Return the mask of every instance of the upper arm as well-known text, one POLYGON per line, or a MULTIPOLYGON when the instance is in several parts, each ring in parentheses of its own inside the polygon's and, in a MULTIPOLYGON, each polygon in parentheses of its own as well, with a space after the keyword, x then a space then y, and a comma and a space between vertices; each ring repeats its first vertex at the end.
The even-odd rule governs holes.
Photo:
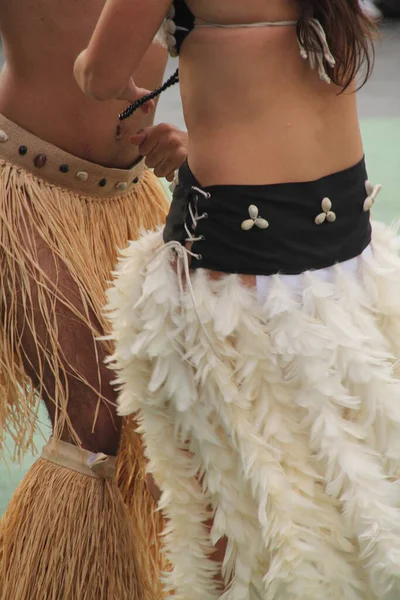
POLYGON ((91 77, 99 86, 104 85, 111 90, 118 90, 122 88, 137 68, 166 16, 171 0, 107 0, 107 1, 85 54, 85 65, 91 77))

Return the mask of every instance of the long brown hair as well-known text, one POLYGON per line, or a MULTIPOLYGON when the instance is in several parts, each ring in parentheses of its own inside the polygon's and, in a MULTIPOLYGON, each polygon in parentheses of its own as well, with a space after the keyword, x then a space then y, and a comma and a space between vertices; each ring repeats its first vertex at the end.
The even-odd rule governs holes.
POLYGON ((319 20, 325 31, 330 49, 336 61, 336 67, 325 65, 327 72, 334 83, 345 89, 353 82, 358 74, 362 74, 360 85, 366 82, 372 71, 374 62, 374 54, 373 41, 376 31, 376 26, 363 11, 359 0, 300 0, 301 10, 301 16, 298 23, 298 32, 303 39, 306 50, 314 50, 316 43, 309 26, 310 20, 314 18, 319 20))

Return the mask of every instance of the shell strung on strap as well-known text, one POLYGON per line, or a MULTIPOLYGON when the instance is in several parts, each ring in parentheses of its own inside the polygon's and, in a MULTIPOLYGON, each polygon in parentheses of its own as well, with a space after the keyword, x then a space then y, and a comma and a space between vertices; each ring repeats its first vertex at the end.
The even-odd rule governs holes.
POLYGON ((331 80, 327 73, 325 63, 326 63, 333 68, 336 64, 335 59, 331 52, 324 29, 319 21, 313 18, 309 22, 308 40, 310 43, 311 49, 307 50, 305 46, 306 42, 304 36, 304 32, 300 32, 298 36, 298 42, 302 58, 306 60, 308 59, 311 67, 313 69, 317 68, 320 79, 329 84, 331 80))

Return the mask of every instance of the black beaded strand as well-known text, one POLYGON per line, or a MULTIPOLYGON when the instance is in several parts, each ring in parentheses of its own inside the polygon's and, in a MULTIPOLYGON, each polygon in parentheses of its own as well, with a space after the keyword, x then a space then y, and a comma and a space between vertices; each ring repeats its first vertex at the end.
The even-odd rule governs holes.
POLYGON ((160 87, 153 91, 149 94, 137 100, 119 115, 119 120, 122 121, 128 118, 134 114, 138 109, 149 101, 154 99, 160 95, 165 91, 171 87, 179 82, 179 69, 177 69, 175 73, 160 87))

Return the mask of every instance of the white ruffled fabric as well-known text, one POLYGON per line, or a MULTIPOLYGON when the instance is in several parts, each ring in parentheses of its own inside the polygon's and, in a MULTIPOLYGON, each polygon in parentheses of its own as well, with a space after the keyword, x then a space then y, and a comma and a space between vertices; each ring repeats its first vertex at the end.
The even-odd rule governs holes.
POLYGON ((172 251, 163 248, 161 232, 147 234, 124 251, 107 299, 117 349, 112 359, 120 386, 119 411, 122 416, 138 411, 141 431, 146 444, 150 471, 163 492, 161 506, 170 521, 164 545, 174 569, 165 575, 167 590, 175 590, 175 600, 366 600, 395 600, 400 598, 400 352, 400 263, 396 233, 379 224, 374 225, 372 249, 359 257, 356 272, 341 265, 332 267, 329 279, 311 271, 299 276, 294 286, 279 275, 271 277, 262 301, 233 274, 212 282, 203 269, 191 276, 196 307, 189 289, 179 284, 172 251), (224 535, 229 539, 223 572, 231 585, 222 597, 214 581, 216 567, 209 557, 213 544, 224 535), (203 524, 213 513, 215 518, 211 536, 203 524))

